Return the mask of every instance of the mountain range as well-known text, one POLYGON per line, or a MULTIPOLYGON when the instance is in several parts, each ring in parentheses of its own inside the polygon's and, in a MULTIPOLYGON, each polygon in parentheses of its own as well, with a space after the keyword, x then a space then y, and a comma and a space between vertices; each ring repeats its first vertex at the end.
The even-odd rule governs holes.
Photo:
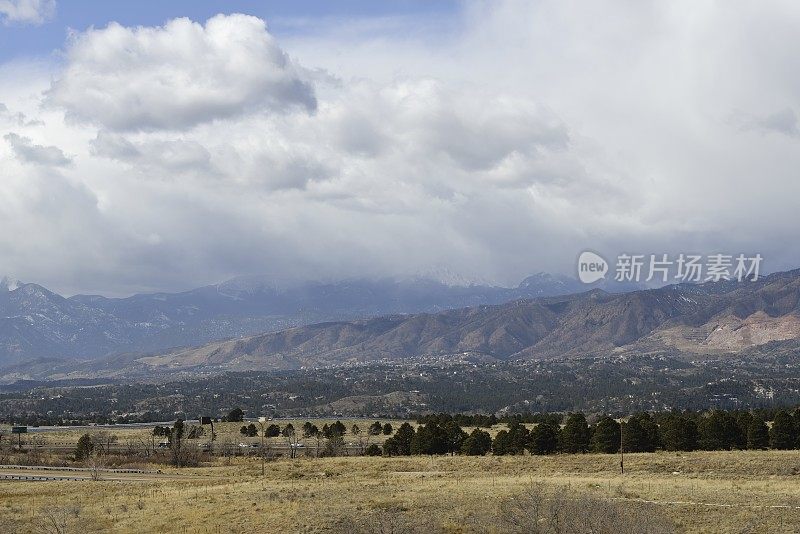
MULTIPOLYGON (((515 288, 473 284, 465 285, 450 284, 430 278, 351 280, 327 283, 317 282, 281 284, 265 276, 240 277, 229 281, 184 292, 141 294, 125 298, 109 298, 93 295, 78 295, 66 298, 36 284, 22 282, 12 289, 5 282, 0 289, 0 367, 42 358, 75 359, 84 360, 123 354, 142 354, 274 331, 326 321, 342 321, 390 314, 428 312, 485 304, 495 304, 517 299, 567 294, 585 290, 586 286, 569 277, 541 273, 527 278, 515 288)), ((630 289, 623 286, 613 286, 619 290, 630 289)))
POLYGON ((611 294, 599 289, 568 295, 517 299, 501 304, 472 306, 430 313, 390 314, 366 319, 324 322, 147 356, 124 355, 92 362, 72 363, 39 362, 39 374, 33 373, 30 366, 6 371, 6 375, 25 376, 71 377, 145 375, 155 373, 199 373, 252 370, 280 370, 349 365, 385 360, 398 362, 412 358, 464 358, 478 361, 538 360, 652 354, 667 354, 692 360, 742 353, 754 348, 796 342, 800 336, 800 270, 770 275, 755 281, 671 285, 656 289, 611 294))

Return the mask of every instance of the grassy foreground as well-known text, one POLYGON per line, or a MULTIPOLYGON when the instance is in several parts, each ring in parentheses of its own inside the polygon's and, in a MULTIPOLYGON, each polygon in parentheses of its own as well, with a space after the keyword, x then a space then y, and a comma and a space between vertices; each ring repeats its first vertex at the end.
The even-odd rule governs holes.
POLYGON ((643 531, 662 532, 665 524, 680 532, 800 532, 800 451, 629 454, 626 458, 626 474, 619 475, 617 455, 578 455, 498 457, 323 458, 281 459, 267 463, 267 476, 261 477, 257 458, 228 458, 213 466, 189 469, 162 468, 172 478, 137 481, 62 481, 40 482, 0 481, 0 518, 3 532, 57 532, 47 524, 66 525, 66 532, 260 532, 264 531, 333 532, 539 532, 521 525, 534 503, 523 498, 533 488, 548 495, 559 490, 562 498, 597 497, 592 501, 598 515, 604 515, 610 505, 637 513, 643 531), (658 518, 658 526, 646 524, 651 518, 658 518))

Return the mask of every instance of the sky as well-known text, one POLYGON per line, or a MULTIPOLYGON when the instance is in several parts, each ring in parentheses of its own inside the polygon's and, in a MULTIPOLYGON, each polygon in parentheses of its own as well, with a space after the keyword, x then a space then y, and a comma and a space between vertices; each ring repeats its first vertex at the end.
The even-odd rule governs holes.
POLYGON ((800 192, 800 72, 797 68, 800 4, 788 0, 753 3, 733 1, 476 1, 108 2, 36 0, 0 0, 0 273, 61 292, 119 295, 148 291, 177 291, 249 274, 267 274, 278 279, 306 280, 429 275, 508 285, 539 271, 574 275, 577 255, 589 249, 611 258, 619 254, 762 254, 767 272, 800 267, 800 247, 795 240, 800 192))

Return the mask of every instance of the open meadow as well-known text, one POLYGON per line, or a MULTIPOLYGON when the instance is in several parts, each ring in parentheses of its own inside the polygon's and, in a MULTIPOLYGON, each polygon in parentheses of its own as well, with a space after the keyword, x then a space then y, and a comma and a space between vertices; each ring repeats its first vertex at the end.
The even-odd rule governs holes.
POLYGON ((178 469, 164 465, 143 465, 144 474, 129 475, 100 471, 94 479, 51 481, 0 481, 0 518, 3 532, 457 532, 796 532, 800 530, 800 451, 740 451, 736 452, 648 453, 626 455, 624 476, 619 473, 619 456, 596 454, 540 456, 467 457, 460 456, 281 458, 266 462, 266 474, 262 476, 259 458, 237 456, 214 459, 202 467, 178 469), (565 519, 593 522, 578 528, 565 519))

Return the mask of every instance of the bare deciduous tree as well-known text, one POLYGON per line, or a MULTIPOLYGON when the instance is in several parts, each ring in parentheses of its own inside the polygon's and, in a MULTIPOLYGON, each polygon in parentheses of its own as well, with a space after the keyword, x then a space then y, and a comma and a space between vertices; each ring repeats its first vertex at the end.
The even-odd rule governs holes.
POLYGON ((112 445, 118 441, 118 435, 105 431, 100 431, 89 434, 94 447, 95 452, 102 455, 109 454, 112 445))
POLYGON ((89 470, 92 481, 97 481, 101 480, 102 471, 105 465, 101 454, 95 452, 89 456, 85 462, 86 466, 89 470))
POLYGON ((45 534, 66 534, 69 530, 71 525, 79 518, 81 510, 80 505, 69 505, 65 506, 49 506, 41 508, 37 514, 34 523, 34 528, 35 532, 45 534))

